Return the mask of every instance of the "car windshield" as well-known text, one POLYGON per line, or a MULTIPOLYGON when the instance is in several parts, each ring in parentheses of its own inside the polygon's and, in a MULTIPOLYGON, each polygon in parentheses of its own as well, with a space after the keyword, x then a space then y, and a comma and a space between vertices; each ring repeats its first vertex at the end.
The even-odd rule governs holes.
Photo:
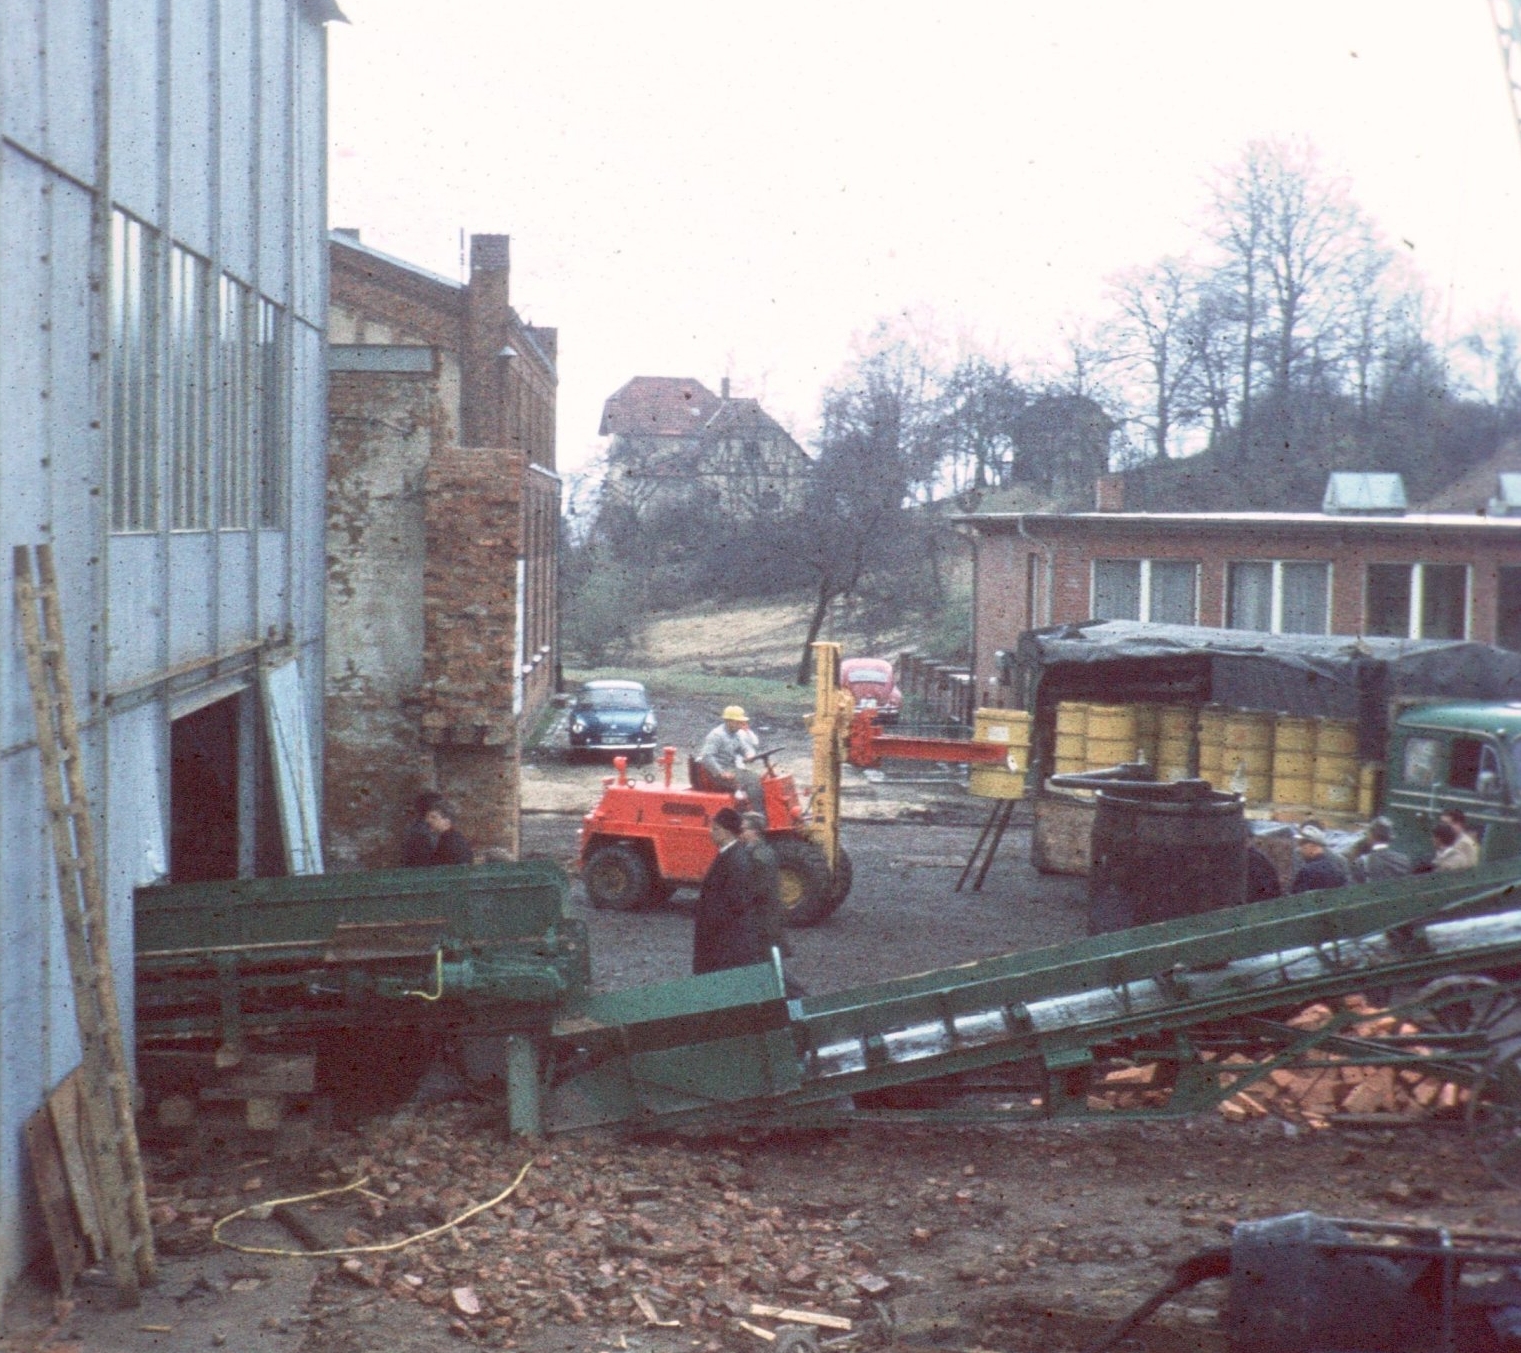
POLYGON ((645 693, 641 690, 622 688, 583 690, 579 695, 577 703, 583 708, 602 710, 642 710, 648 707, 645 693))

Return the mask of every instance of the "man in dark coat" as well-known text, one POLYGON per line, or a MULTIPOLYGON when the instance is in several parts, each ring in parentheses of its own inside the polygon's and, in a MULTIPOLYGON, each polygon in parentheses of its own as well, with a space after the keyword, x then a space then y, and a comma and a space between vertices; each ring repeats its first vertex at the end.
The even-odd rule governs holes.
POLYGON ((472 843, 453 825, 454 808, 447 801, 441 800, 424 816, 424 822, 436 835, 436 843, 429 863, 436 866, 467 865, 475 863, 472 843))
POLYGON ((1315 825, 1306 823, 1296 834, 1301 862, 1292 882, 1290 892, 1295 894, 1344 886, 1349 881, 1341 862, 1332 858, 1323 830, 1315 825))
POLYGON ((765 932, 765 918, 756 904, 749 855, 741 843, 742 821, 736 810, 725 806, 714 815, 709 829, 719 852, 703 880, 694 912, 693 973, 698 974, 761 962, 769 958, 770 944, 765 932))

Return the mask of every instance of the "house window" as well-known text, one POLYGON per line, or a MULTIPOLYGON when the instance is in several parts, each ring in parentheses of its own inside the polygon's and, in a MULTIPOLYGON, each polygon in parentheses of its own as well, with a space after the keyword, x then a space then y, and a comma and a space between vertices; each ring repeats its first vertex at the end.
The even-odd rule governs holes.
POLYGON ((283 375, 286 350, 288 346, 286 315, 280 307, 262 297, 257 302, 254 357, 252 366, 256 387, 252 403, 256 413, 259 480, 258 489, 258 520, 261 527, 279 529, 285 522, 290 447, 289 424, 283 375))
POLYGON ((1468 569, 1467 565, 1429 564, 1370 564, 1367 569, 1364 632, 1371 635, 1405 638, 1464 639, 1467 635, 1468 593, 1468 569))
POLYGON ((1195 624, 1197 620, 1197 564, 1190 561, 1162 560, 1095 560, 1093 564, 1093 617, 1102 620, 1142 620, 1154 623, 1195 624))
POLYGON ((1507 566, 1499 568, 1497 607, 1496 642, 1499 646, 1515 651, 1521 651, 1521 567, 1507 566))
POLYGON ((111 530, 119 533, 157 530, 158 524, 159 478, 157 407, 154 399, 158 386, 158 310, 155 287, 157 240, 153 232, 121 211, 112 212, 112 264, 110 310, 112 355, 111 392, 111 530))
POLYGON ((221 404, 219 426, 219 526, 240 530, 251 525, 252 495, 258 416, 255 400, 256 382, 252 379, 254 304, 252 290, 224 274, 219 284, 219 388, 221 404))
POLYGON ((1229 563, 1227 574, 1226 624, 1228 628, 1280 633, 1325 634, 1328 629, 1329 564, 1292 561, 1244 561, 1229 563))
POLYGON ((210 440, 206 328, 209 271, 205 261, 176 245, 170 248, 168 381, 171 476, 172 529, 178 530, 206 530, 210 525, 210 440))

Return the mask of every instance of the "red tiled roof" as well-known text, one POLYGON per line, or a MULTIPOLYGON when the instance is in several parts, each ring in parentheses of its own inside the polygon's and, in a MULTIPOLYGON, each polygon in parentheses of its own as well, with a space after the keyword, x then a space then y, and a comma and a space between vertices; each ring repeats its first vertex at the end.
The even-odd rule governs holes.
POLYGON ((1521 472, 1521 439, 1506 442, 1492 457, 1469 470, 1418 506, 1418 511, 1435 513, 1456 512, 1479 512, 1485 509, 1496 492, 1499 474, 1521 472))
POLYGON ((696 379, 636 376, 606 400, 599 429, 600 436, 688 436, 696 434, 720 408, 722 401, 696 379))

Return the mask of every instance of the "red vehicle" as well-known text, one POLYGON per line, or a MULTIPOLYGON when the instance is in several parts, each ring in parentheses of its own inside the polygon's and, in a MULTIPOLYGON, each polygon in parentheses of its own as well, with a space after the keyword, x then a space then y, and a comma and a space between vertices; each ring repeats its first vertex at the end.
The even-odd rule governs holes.
POLYGON ((850 693, 856 712, 872 711, 880 723, 895 723, 900 716, 903 699, 901 690, 896 683, 893 665, 887 660, 872 658, 851 658, 840 663, 840 685, 850 693))
MULTIPOLYGON (((736 806, 732 792, 708 785, 699 762, 689 761, 690 787, 673 785, 676 748, 666 747, 662 752, 663 782, 628 778, 625 757, 614 758, 616 776, 605 778, 602 799, 583 819, 580 852, 582 878, 593 906, 632 911, 665 899, 680 885, 698 886, 717 853, 708 826, 719 809, 736 806)), ((768 840, 777 855, 781 899, 788 926, 808 926, 823 920, 843 902, 851 886, 850 860, 841 847, 832 873, 825 850, 815 841, 792 774, 777 774, 769 760, 780 748, 770 748, 752 757, 766 765, 761 780, 763 803, 751 807, 766 814, 768 840)))

